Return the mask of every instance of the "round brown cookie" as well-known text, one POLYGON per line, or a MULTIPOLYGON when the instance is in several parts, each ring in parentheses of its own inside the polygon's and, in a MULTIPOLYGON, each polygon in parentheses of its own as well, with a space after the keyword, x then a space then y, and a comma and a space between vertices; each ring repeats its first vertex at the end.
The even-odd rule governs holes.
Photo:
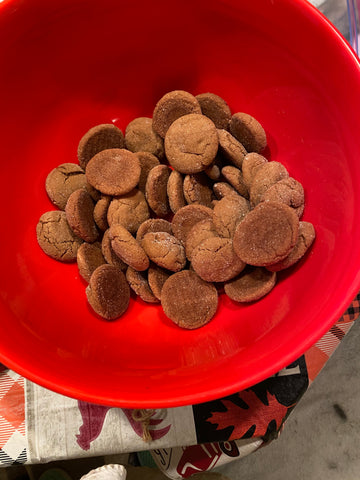
POLYGON ((181 117, 172 123, 165 137, 165 150, 166 156, 170 164, 173 168, 181 173, 188 174, 197 173, 204 170, 213 163, 218 149, 218 137, 216 127, 210 119, 202 115, 196 114, 189 114, 181 117))
POLYGON ((148 271, 148 282, 152 292, 158 300, 161 300, 161 294, 163 286, 165 282, 172 274, 168 271, 154 264, 150 264, 148 271))
POLYGON ((165 232, 151 232, 146 234, 142 240, 141 245, 152 262, 161 267, 174 272, 182 270, 185 266, 186 262, 185 249, 181 242, 175 237, 165 232))
POLYGON ((86 176, 89 183, 103 194, 112 195, 123 195, 131 191, 139 182, 141 170, 138 157, 133 153, 127 150, 118 148, 120 149, 109 149, 101 151, 91 158, 86 167, 86 176))
POLYGON ((202 114, 210 118, 218 129, 227 129, 229 125, 231 118, 231 112, 230 108, 226 102, 222 98, 215 94, 211 93, 204 93, 196 96, 201 108, 202 114))
POLYGON ((127 149, 133 152, 148 152, 159 158, 164 158, 164 149, 163 140, 153 129, 153 122, 151 118, 145 117, 139 117, 130 122, 126 128, 125 133, 125 143, 127 149))
POLYGON ((125 227, 129 232, 134 234, 142 223, 150 217, 149 209, 144 195, 139 189, 135 189, 127 194, 117 198, 113 198, 108 209, 107 219, 110 226, 114 224, 119 224, 125 227))
POLYGON ((123 271, 125 271, 127 267, 127 264, 122 261, 116 254, 111 246, 110 231, 108 228, 104 233, 101 244, 101 247, 102 253, 107 263, 114 266, 119 268, 123 271))
POLYGON ((242 168, 242 163, 244 158, 247 154, 245 147, 232 135, 227 131, 223 129, 218 129, 219 149, 226 159, 238 168, 242 168))
POLYGON ((267 146, 267 140, 265 131, 261 124, 253 117, 247 113, 239 112, 233 115, 230 121, 230 132, 245 148, 249 152, 254 152, 259 153, 267 146))
POLYGON ((239 195, 227 195, 217 202, 217 203, 214 207, 213 220, 215 231, 221 236, 225 238, 231 238, 233 237, 237 226, 245 217, 250 210, 250 205, 247 200, 239 195))
POLYGON ((80 276, 87 282, 89 282, 91 276, 94 271, 101 265, 106 263, 105 259, 102 253, 100 244, 92 244, 84 242, 80 246, 77 252, 77 263, 79 271, 80 276))
POLYGON ((204 170, 204 172, 211 180, 216 181, 220 179, 221 175, 221 171, 218 165, 214 163, 204 170))
POLYGON ((110 196, 102 195, 95 205, 94 210, 94 220, 98 228, 103 232, 108 229, 109 225, 108 226, 107 215, 108 210, 112 197, 110 196))
POLYGON ((149 266, 149 259, 142 247, 126 228, 117 224, 111 226, 109 230, 109 234, 113 250, 118 257, 129 266, 133 267, 135 270, 142 271, 147 270, 149 266))
POLYGON ((298 238, 294 248, 290 251, 289 255, 282 260, 278 262, 267 267, 271 272, 279 271, 287 268, 293 265, 299 261, 306 253, 312 244, 315 238, 315 230, 313 225, 309 222, 300 221, 299 226, 298 238))
POLYGON ((139 227, 137 231, 136 236, 137 241, 141 244, 143 238, 147 233, 156 232, 166 232, 172 235, 172 226, 170 222, 164 219, 156 218, 150 218, 142 223, 139 227))
POLYGON ((94 220, 94 203, 91 197, 87 191, 82 189, 79 189, 72 193, 69 198, 66 205, 65 210, 67 220, 70 226, 76 235, 87 242, 92 243, 99 237, 99 233, 94 220))
POLYGON ((46 191, 52 203, 62 210, 64 210, 69 196, 76 190, 83 188, 87 188, 87 181, 85 173, 79 165, 72 163, 64 163, 53 169, 48 175, 45 182, 46 191))
POLYGON ((217 199, 220 200, 225 197, 230 195, 233 196, 239 196, 239 195, 233 187, 226 182, 218 182, 213 185, 213 190, 217 199))
POLYGON ((216 313, 218 302, 218 294, 216 288, 210 283, 204 281, 194 272, 189 270, 185 270, 171 275, 164 284, 161 293, 161 302, 165 315, 180 327, 188 329, 193 329, 201 327, 210 321, 216 313))
POLYGON ((140 272, 136 270, 129 266, 126 271, 126 278, 128 282, 131 289, 144 301, 148 303, 159 303, 159 300, 152 292, 148 282, 146 274, 144 272, 140 272))
POLYGON ((205 174, 201 172, 202 173, 187 175, 185 176, 183 184, 184 196, 188 204, 199 204, 204 205, 210 208, 212 207, 212 201, 214 197, 213 191, 211 189, 209 180, 205 174))
POLYGON ((191 263, 196 273, 204 280, 210 282, 223 282, 232 279, 242 271, 245 267, 245 263, 235 254, 232 243, 232 240, 228 238, 222 238, 218 236, 214 236, 204 240, 193 250, 191 257, 191 263))
POLYGON ((238 225, 235 231, 233 242, 234 249, 239 258, 248 264, 256 266, 267 266, 278 262, 286 257, 294 246, 297 240, 299 225, 299 220, 293 209, 287 205, 275 202, 264 202, 259 204, 245 216, 245 217, 238 225))
POLYGON ((168 199, 171 211, 175 213, 181 208, 185 206, 186 202, 184 197, 183 186, 183 175, 175 170, 172 170, 169 177, 167 187, 167 191, 168 199))
POLYGON ((276 273, 270 272, 264 268, 260 267, 253 267, 247 266, 245 270, 237 277, 225 283, 224 288, 226 295, 233 300, 239 302, 250 302, 258 300, 270 292, 275 285, 276 281, 276 273))
POLYGON ((185 249, 186 255, 190 262, 193 250, 204 240, 218 235, 212 220, 206 219, 197 223, 192 227, 187 236, 185 245, 185 249))
POLYGON ((194 204, 183 207, 176 212, 172 220, 172 227, 174 236, 185 244, 187 236, 191 229, 194 225, 202 220, 208 219, 212 220, 213 216, 213 211, 208 207, 202 205, 194 204))
POLYGON ((264 194, 267 190, 269 188, 276 183, 281 180, 289 177, 289 174, 287 170, 281 163, 275 161, 271 161, 264 164, 257 172, 251 184, 250 189, 250 201, 253 207, 264 200, 264 194))
POLYGON ((258 171, 264 164, 269 161, 263 156, 259 154, 253 152, 246 155, 243 160, 242 166, 242 170, 243 178, 245 184, 249 188, 252 183, 253 179, 258 171))
POLYGON ((79 143, 77 153, 80 166, 85 169, 87 164, 93 156, 103 150, 117 148, 124 148, 124 137, 122 131, 113 124, 103 124, 92 127, 82 138, 79 143))
POLYGON ((105 264, 98 267, 93 273, 90 279, 89 284, 86 289, 86 293, 89 304, 97 314, 106 319, 111 320, 119 317, 127 310, 130 299, 130 289, 123 272, 116 267, 105 264))
POLYGON ((247 187, 244 181, 243 176, 241 170, 233 166, 225 166, 221 171, 222 175, 237 192, 242 196, 249 199, 249 192, 247 187))
POLYGON ((97 202, 102 196, 101 192, 97 190, 87 182, 85 189, 90 195, 94 201, 95 202, 97 202))
POLYGON ((69 225, 66 216, 65 212, 57 210, 44 213, 40 218, 36 228, 37 240, 40 247, 47 255, 57 260, 64 262, 73 262, 76 260, 78 248, 84 242, 78 237, 77 237, 69 225))
POLYGON ((147 179, 145 189, 145 196, 149 206, 155 214, 159 217, 164 217, 170 213, 170 208, 168 199, 167 194, 167 186, 169 177, 171 170, 167 165, 158 165, 150 170, 147 179))
POLYGON ((304 209, 304 204, 305 200, 304 195, 304 190, 301 184, 297 181, 291 177, 279 181, 267 189, 263 196, 263 201, 276 201, 287 205, 293 208, 297 214, 299 218, 302 216, 304 209))
POLYGON ((140 177, 138 185, 138 189, 144 193, 145 193, 145 188, 148 175, 151 169, 161 164, 158 159, 155 155, 150 153, 140 151, 142 152, 136 152, 136 156, 138 157, 140 164, 141 170, 140 177))
POLYGON ((161 137, 164 138, 169 128, 173 122, 182 116, 194 113, 201 114, 201 108, 196 98, 188 92, 180 90, 176 90, 167 93, 158 101, 153 112, 152 127, 155 132, 161 137))

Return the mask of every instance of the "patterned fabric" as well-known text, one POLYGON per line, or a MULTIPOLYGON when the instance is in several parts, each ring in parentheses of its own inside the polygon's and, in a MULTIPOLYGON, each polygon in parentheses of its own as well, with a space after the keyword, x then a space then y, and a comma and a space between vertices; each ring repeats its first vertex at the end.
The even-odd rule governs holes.
POLYGON ((0 365, 0 465, 5 466, 16 463, 47 461, 143 450, 147 450, 151 445, 151 454, 158 465, 168 477, 175 479, 185 478, 193 473, 207 470, 251 453, 276 438, 294 407, 349 330, 354 321, 359 316, 360 295, 358 295, 344 315, 339 320, 322 338, 301 357, 286 368, 262 382, 241 392, 214 401, 192 406, 169 409, 155 410, 149 421, 148 428, 153 440, 149 445, 142 440, 143 425, 134 419, 131 410, 94 405, 62 396, 38 386, 0 365), (24 385, 26 392, 26 434, 25 429, 25 402, 24 385))
POLYGON ((27 446, 25 430, 25 415, 24 384, 24 378, 0 365, 0 465, 8 466, 6 465, 25 463, 27 460, 27 446))

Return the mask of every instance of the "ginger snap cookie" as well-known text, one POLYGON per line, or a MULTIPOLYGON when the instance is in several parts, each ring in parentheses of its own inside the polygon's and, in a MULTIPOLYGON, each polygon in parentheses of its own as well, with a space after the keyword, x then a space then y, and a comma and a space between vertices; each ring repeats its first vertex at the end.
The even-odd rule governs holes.
POLYGON ((99 234, 94 218, 94 203, 89 193, 83 189, 79 189, 71 194, 67 202, 65 209, 66 217, 70 226, 77 236, 90 243, 94 242, 98 238, 99 234))
POLYGON ((247 151, 243 145, 232 135, 227 131, 223 129, 218 129, 219 149, 223 156, 235 166, 241 168, 244 157, 247 155, 247 151))
POLYGON ((129 266, 126 271, 126 278, 128 282, 131 289, 144 301, 148 303, 159 303, 159 299, 154 295, 149 285, 146 273, 144 272, 140 272, 136 270, 129 266))
POLYGON ((204 280, 210 282, 223 282, 229 280, 239 274, 245 267, 245 263, 235 254, 231 239, 214 236, 204 240, 192 251, 191 258, 192 266, 197 274, 204 280))
POLYGON ((260 266, 267 266, 278 262, 286 257, 294 246, 298 238, 299 220, 296 214, 292 208, 284 204, 275 202, 262 202, 249 212, 245 217, 238 225, 235 231, 233 241, 234 249, 239 258, 249 265, 260 266))
POLYGON ((212 200, 214 199, 214 195, 209 180, 206 175, 202 172, 196 174, 186 175, 183 182, 183 187, 184 195, 185 199, 188 204, 199 204, 212 208, 212 200))
POLYGON ((148 175, 145 187, 145 196, 149 206, 154 213, 159 217, 163 217, 167 216, 170 212, 170 208, 167 193, 167 188, 169 176, 171 171, 169 167, 166 165, 161 164, 151 169, 148 175))
POLYGON ((276 183, 267 189, 263 195, 263 201, 275 201, 283 203, 293 208, 297 214, 299 218, 302 216, 304 209, 304 204, 305 200, 304 195, 304 190, 300 182, 296 181, 294 178, 288 177, 276 183))
POLYGON ((52 203, 62 210, 64 210, 69 196, 76 190, 83 188, 87 188, 87 181, 84 170, 79 165, 72 163, 64 163, 53 169, 47 176, 45 183, 45 189, 52 203))
POLYGON ((101 243, 101 250, 104 257, 107 263, 114 266, 119 268, 123 271, 125 271, 127 267, 127 264, 121 260, 121 259, 114 251, 111 245, 110 230, 108 229, 104 232, 103 237, 101 243))
POLYGON ((187 236, 191 229, 194 225, 202 220, 207 219, 212 220, 213 216, 213 211, 208 207, 202 205, 195 204, 191 205, 187 205, 178 210, 175 214, 172 220, 172 227, 174 236, 185 244, 187 236))
POLYGON ((202 115, 196 114, 189 114, 179 118, 172 123, 165 137, 165 150, 166 156, 170 164, 173 168, 181 173, 188 174, 198 173, 204 170, 213 163, 218 149, 218 137, 216 128, 213 122, 208 118, 202 115))
POLYGON ((229 183, 225 182, 216 182, 218 183, 214 183, 213 188, 214 193, 217 199, 220 200, 226 196, 230 195, 239 196, 239 195, 236 191, 229 183))
POLYGON ((154 131, 152 119, 147 117, 138 117, 131 121, 127 126, 125 132, 125 142, 126 148, 132 152, 147 152, 155 156, 161 160, 164 156, 164 150, 163 139, 154 131))
POLYGON ((265 131, 261 124, 252 116, 246 113, 238 112, 233 115, 230 121, 229 129, 231 134, 243 145, 248 152, 254 152, 259 153, 267 146, 267 139, 265 131))
POLYGON ((187 236, 185 244, 185 249, 186 255, 189 261, 191 261, 191 257, 194 250, 201 242, 208 238, 214 237, 219 235, 212 220, 210 219, 206 219, 197 223, 192 227, 187 236))
POLYGON ((185 266, 186 262, 186 258, 184 246, 180 240, 166 232, 151 232, 146 234, 142 240, 141 245, 149 258, 152 262, 161 267, 174 272, 182 270, 185 266))
POLYGON ((80 276, 87 282, 89 282, 91 276, 94 271, 101 265, 107 263, 102 253, 100 244, 91 243, 83 242, 80 246, 77 252, 77 263, 79 271, 80 276))
POLYGON ((164 219, 158 218, 150 218, 143 222, 139 227, 137 231, 136 236, 137 241, 141 244, 142 240, 146 233, 157 232, 166 232, 172 235, 172 223, 164 219))
POLYGON ((47 212, 42 214, 36 227, 37 241, 42 250, 49 256, 59 261, 66 262, 72 262, 76 261, 78 249, 83 242, 73 231, 68 223, 65 212, 57 210, 47 212))
POLYGON ((149 219, 150 215, 149 208, 144 195, 140 190, 135 189, 128 193, 128 194, 113 198, 108 208, 107 219, 110 226, 114 224, 119 224, 125 227, 130 233, 135 234, 140 225, 146 220, 149 219))
POLYGON ((115 148, 124 148, 124 137, 122 131, 113 124, 101 124, 93 127, 84 134, 79 143, 77 153, 80 166, 84 169, 91 158, 98 153, 103 150, 115 148))
POLYGON ((140 162, 136 154, 124 149, 107 149, 96 154, 88 163, 85 171, 88 182, 95 188, 104 194, 117 196, 127 194, 136 187, 139 181, 141 172, 140 162))
POLYGON ((165 94, 157 103, 153 111, 152 128, 160 137, 164 138, 168 130, 172 123, 182 116, 194 113, 201 114, 201 109, 199 103, 195 97, 186 91, 180 90, 175 90, 165 94))
POLYGON ((215 94, 211 93, 204 93, 198 95, 195 97, 199 102, 202 114, 210 118, 218 129, 227 129, 232 116, 231 111, 229 106, 224 99, 215 94))
POLYGON ((219 236, 226 238, 231 238, 233 237, 238 224, 242 221, 250 210, 250 204, 245 198, 238 195, 227 195, 217 202, 213 210, 213 222, 215 230, 219 236))
POLYGON ((253 207, 264 200, 264 195, 268 188, 269 188, 276 183, 281 180, 289 177, 289 174, 287 170, 284 165, 276 161, 272 161, 264 164, 257 172, 251 184, 250 189, 250 201, 253 207))
POLYGON ((138 189, 144 193, 145 193, 145 189, 146 183, 150 170, 161 164, 156 156, 152 154, 147 152, 140 151, 135 153, 138 158, 140 163, 141 172, 138 184, 138 189))
POLYGON ((263 156, 257 153, 252 152, 248 154, 244 157, 242 165, 242 169, 243 179, 245 184, 248 188, 251 186, 253 179, 258 171, 264 164, 269 161, 263 156))
POLYGON ((148 282, 152 292, 158 300, 161 300, 161 294, 163 286, 165 282, 173 273, 163 268, 162 268, 155 264, 150 264, 148 271, 148 282))
POLYGON ((301 221, 299 224, 299 229, 298 238, 294 248, 290 251, 289 255, 282 260, 278 262, 267 267, 271 272, 276 272, 288 268, 298 262, 306 253, 309 249, 315 239, 315 230, 313 225, 309 222, 301 221))
POLYGON ((147 270, 149 266, 149 259, 141 245, 139 243, 131 234, 127 229, 117 223, 109 228, 109 236, 111 241, 111 245, 116 255, 120 257, 120 259, 128 265, 139 271, 147 270))
POLYGON ((161 303, 166 316, 171 319, 174 323, 183 328, 192 329, 202 327, 212 319, 216 312, 218 303, 218 294, 214 285, 203 280, 194 272, 189 270, 183 270, 172 275, 167 279, 163 286, 161 293, 161 303))
POLYGON ((250 302, 258 300, 268 294, 273 288, 276 282, 276 273, 272 272, 262 267, 255 267, 247 266, 237 277, 225 283, 224 288, 226 295, 233 300, 237 302, 250 302))
POLYGON ((233 166, 224 166, 221 171, 222 175, 233 188, 242 196, 249 199, 249 192, 247 187, 244 181, 243 176, 241 170, 233 166))
POLYGON ((170 208, 173 213, 175 213, 182 207, 186 206, 186 201, 184 196, 183 185, 184 178, 183 175, 175 170, 172 170, 169 177, 167 187, 167 194, 170 208))
POLYGON ((109 225, 108 226, 107 215, 108 209, 112 198, 111 196, 103 195, 102 195, 100 199, 96 202, 94 209, 93 216, 94 214, 94 220, 99 230, 103 232, 108 229, 109 225))
POLYGON ((127 310, 130 299, 130 289, 123 272, 119 268, 105 264, 98 267, 91 276, 86 292, 87 298, 90 305, 97 314, 108 320, 112 320, 118 318, 127 310))

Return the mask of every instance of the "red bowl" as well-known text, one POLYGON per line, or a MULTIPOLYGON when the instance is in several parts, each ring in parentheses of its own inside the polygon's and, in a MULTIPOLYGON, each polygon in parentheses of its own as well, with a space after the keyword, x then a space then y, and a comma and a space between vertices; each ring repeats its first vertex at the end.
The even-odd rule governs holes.
POLYGON ((7 0, 0 5, 0 152, 1 190, 0 361, 29 379, 57 392, 84 400, 120 407, 169 407, 206 401, 239 391, 270 376, 305 352, 342 314, 360 287, 360 160, 360 63, 344 39, 315 8, 303 0, 160 0, 133 2, 114 0, 7 0), (60 163, 77 161, 77 145, 82 135, 93 125, 112 122, 124 130, 128 122, 138 116, 151 116, 156 101, 167 91, 181 88, 195 94, 211 91, 223 97, 234 111, 244 111, 256 117, 264 126, 269 139, 268 158, 284 163, 291 175, 304 184, 306 199, 304 219, 313 222, 318 235, 311 251, 297 266, 279 276, 279 283, 269 295, 255 304, 239 305, 222 296, 216 316, 207 326, 195 331, 181 330, 165 317, 160 307, 133 300, 127 313, 114 323, 101 320, 90 311, 76 265, 59 264, 41 252, 36 240, 35 228, 41 213, 53 209, 43 186, 48 172, 60 163))

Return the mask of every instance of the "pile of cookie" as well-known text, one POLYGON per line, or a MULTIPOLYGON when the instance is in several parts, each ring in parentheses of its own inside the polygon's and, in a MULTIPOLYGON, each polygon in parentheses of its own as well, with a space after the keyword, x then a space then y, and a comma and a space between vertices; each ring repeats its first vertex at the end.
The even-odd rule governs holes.
POLYGON ((180 327, 194 329, 206 324, 216 313, 219 294, 225 294, 236 302, 252 302, 266 295, 275 285, 277 272, 293 265, 306 253, 316 236, 312 223, 300 221, 304 208, 304 191, 302 185, 290 175, 284 166, 261 155, 267 144, 266 134, 260 123, 251 115, 240 112, 232 114, 228 104, 219 96, 208 92, 195 96, 178 89, 166 94, 156 104, 152 118, 142 117, 134 119, 126 126, 125 135, 113 123, 94 126, 81 139, 78 146, 78 163, 63 163, 50 172, 45 185, 49 198, 58 209, 44 213, 36 226, 38 243, 46 254, 62 262, 77 261, 80 275, 88 284, 86 291, 88 301, 94 311, 103 318, 111 320, 120 317, 129 306, 131 288, 144 302, 161 304, 166 315, 180 327))

